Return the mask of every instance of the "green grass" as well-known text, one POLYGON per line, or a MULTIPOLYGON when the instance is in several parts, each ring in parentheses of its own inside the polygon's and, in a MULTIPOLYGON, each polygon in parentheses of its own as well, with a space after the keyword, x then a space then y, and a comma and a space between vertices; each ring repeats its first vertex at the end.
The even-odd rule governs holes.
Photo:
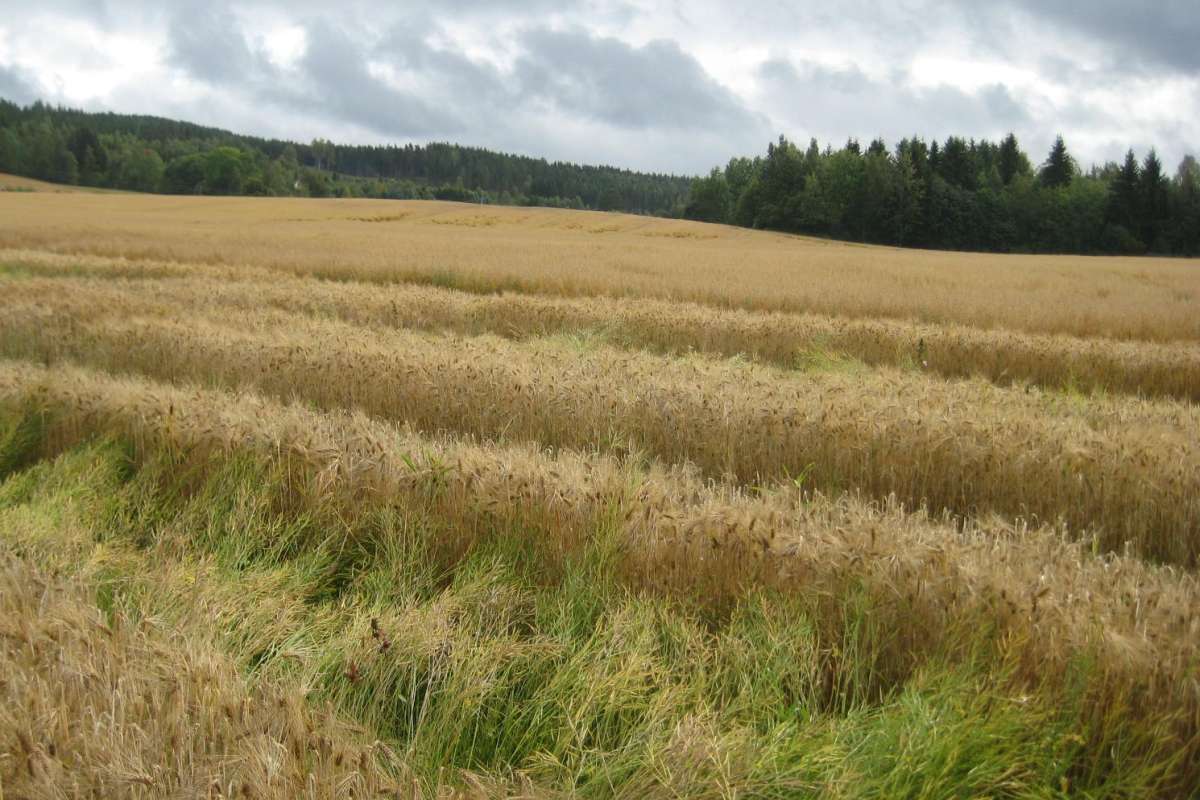
POLYGON ((795 360, 796 369, 802 371, 825 372, 839 372, 853 374, 866 372, 869 368, 863 361, 817 342, 813 347, 797 353, 795 360))
POLYGON ((0 418, 0 480, 25 468, 37 460, 44 435, 45 421, 42 415, 33 410, 27 410, 18 414, 0 418))
POLYGON ((515 782, 518 771, 539 787, 590 797, 1135 797, 1161 794, 1176 765, 1161 748, 1163 734, 1111 709, 1100 719, 1086 701, 1096 677, 1082 660, 1066 685, 1023 687, 996 653, 985 629, 899 673, 889 664, 892 636, 866 593, 851 592, 829 604, 796 594, 749 590, 716 613, 701 598, 639 594, 622 581, 610 534, 600 520, 585 550, 565 561, 544 556, 535 533, 509 521, 482 535, 463 537, 425 508, 365 505, 354 514, 303 507, 281 466, 249 454, 193 460, 181 453, 153 452, 136 459, 128 443, 102 439, 45 460, 36 413, 0 417, 0 550, 93 581, 101 609, 157 618, 212 638, 249 676, 294 683, 391 744, 429 789, 465 770, 515 782), (839 615, 837 626, 815 617, 818 608, 839 615))

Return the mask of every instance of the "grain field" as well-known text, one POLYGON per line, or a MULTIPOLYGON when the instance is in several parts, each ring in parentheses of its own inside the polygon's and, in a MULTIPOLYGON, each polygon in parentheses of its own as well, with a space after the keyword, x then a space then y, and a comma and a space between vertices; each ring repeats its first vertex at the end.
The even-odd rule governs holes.
POLYGON ((0 797, 942 797, 1194 797, 1200 774, 1200 263, 1178 260, 1004 256, 904 251, 616 214, 419 202, 158 197, 60 192, 15 181, 0 208, 0 797))

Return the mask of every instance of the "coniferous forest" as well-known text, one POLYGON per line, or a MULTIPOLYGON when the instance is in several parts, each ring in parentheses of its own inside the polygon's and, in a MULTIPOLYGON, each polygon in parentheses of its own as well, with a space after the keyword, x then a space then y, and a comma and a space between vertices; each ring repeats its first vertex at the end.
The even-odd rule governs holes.
POLYGON ((782 136, 759 158, 736 157, 704 177, 694 178, 557 162, 444 143, 399 146, 341 145, 319 139, 307 144, 249 136, 158 117, 81 111, 36 103, 25 107, 0 99, 0 171, 61 183, 162 193, 427 199, 581 208, 670 216, 856 241, 910 247, 1007 252, 1200 255, 1200 166, 1190 154, 1172 171, 1154 151, 1082 170, 1060 136, 1044 158, 1030 157, 1011 133, 998 143, 952 137, 942 143, 909 137, 892 147, 878 138, 864 148, 853 139, 837 150, 813 141, 803 149, 782 136))
POLYGON ((1014 134, 997 143, 952 137, 941 143, 906 138, 892 148, 878 139, 864 149, 853 139, 839 150, 821 149, 814 139, 805 150, 783 137, 768 146, 766 157, 736 158, 693 183, 685 217, 752 227, 825 236, 843 240, 925 248, 1006 252, 1196 255, 1200 252, 1200 167, 1190 154, 1170 174, 1153 149, 1140 159, 1131 149, 1121 164, 1109 163, 1082 171, 1060 136, 1040 163, 1022 150, 1014 134))
POLYGON ((354 197, 398 199, 432 199, 609 210, 678 217, 686 204, 691 178, 643 173, 603 166, 583 166, 442 143, 395 146, 346 146, 319 139, 307 144, 233 134, 228 131, 151 116, 85 112, 37 103, 24 108, 0 98, 0 171, 61 183, 176 194, 354 197))

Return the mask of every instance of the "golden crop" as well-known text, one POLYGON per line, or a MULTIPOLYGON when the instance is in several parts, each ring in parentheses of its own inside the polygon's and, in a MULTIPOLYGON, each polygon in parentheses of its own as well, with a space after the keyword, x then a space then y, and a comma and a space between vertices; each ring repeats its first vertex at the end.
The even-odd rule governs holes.
POLYGON ((408 201, 167 197, 126 194, 0 193, 0 247, 237 266, 258 266, 308 276, 389 283, 418 282, 481 292, 512 290, 551 296, 649 297, 691 301, 724 308, 820 313, 839 317, 905 319, 1032 332, 1157 341, 1200 340, 1200 273, 1194 260, 985 255, 869 247, 696 223, 614 214, 408 201), (385 224, 361 220, 394 216, 385 224))
POLYGON ((412 285, 385 286, 302 279, 256 269, 223 268, 12 251, 0 254, 9 271, 56 277, 61 283, 26 280, 5 286, 12 299, 85 295, 102 309, 115 302, 129 313, 227 307, 250 309, 266 307, 339 318, 354 323, 474 334, 491 333, 515 339, 551 334, 582 335, 625 347, 674 354, 696 351, 728 356, 742 355, 789 368, 850 358, 868 365, 907 366, 951 377, 981 376, 1000 384, 1029 382, 1044 386, 1200 400, 1200 344, 1183 342, 1166 344, 986 330, 955 324, 937 325, 877 319, 848 319, 819 315, 718 309, 700 304, 636 298, 564 298, 512 293, 480 295, 412 285))
MULTIPOLYGON (((910 648, 931 648, 962 613, 983 608, 1034 648, 1027 656, 1044 667, 1090 644, 1099 630, 1111 638, 1113 663, 1150 670, 1158 681, 1193 668, 1200 631, 1200 589, 1193 576, 1128 557, 1093 558, 1086 545, 1066 540, 1060 531, 980 518, 961 527, 889 501, 881 504, 801 492, 794 485, 756 493, 702 481, 690 470, 569 451, 547 452, 530 445, 499 446, 452 436, 430 436, 384 424, 358 413, 319 413, 255 396, 118 378, 75 367, 42 367, 0 361, 0 405, 33 408, 46 415, 52 448, 64 449, 97 433, 123 433, 148 450, 169 446, 201 462, 207 452, 247 448, 279 458, 293 468, 307 505, 344 504, 350 509, 381 503, 434 502, 441 516, 461 522, 451 530, 478 531, 486 518, 519 518, 539 531, 553 548, 566 552, 585 546, 590 525, 615 511, 631 581, 661 590, 695 589, 712 598, 724 596, 749 579, 832 597, 844 581, 863 582, 896 599, 912 638, 904 637, 910 648)), ((444 542, 450 549, 461 550, 468 542, 444 542)))
POLYGON ((378 764, 387 753, 327 711, 312 712, 301 692, 275 687, 248 687, 231 662, 191 630, 187 636, 120 615, 106 619, 80 582, 43 574, 28 563, 6 560, 0 563, 0 689, 0 747, 6 755, 0 777, 10 797, 77 797, 84 786, 90 796, 115 797, 161 796, 295 798, 317 789, 326 797, 344 790, 361 797, 396 791, 397 784, 378 764))
MULTIPOLYGON (((728 477, 744 484, 772 483, 795 475, 824 490, 850 490, 881 498, 894 495, 910 508, 926 504, 964 516, 985 511, 1052 522, 1063 520, 1080 535, 1095 536, 1104 550, 1118 550, 1128 542, 1143 556, 1190 565, 1200 553, 1200 441, 1189 432, 1200 430, 1200 411, 1187 404, 1104 397, 1067 404, 1046 393, 996 387, 983 381, 945 381, 897 370, 784 372, 748 364, 699 358, 679 359, 603 347, 580 348, 551 339, 516 344, 493 337, 459 337, 381 330, 270 312, 225 310, 216 318, 178 313, 174 319, 86 319, 70 310, 54 313, 43 308, 13 305, 0 310, 0 353, 46 361, 70 359, 116 372, 132 371, 167 380, 252 387, 281 398, 302 398, 325 408, 353 408, 428 430, 451 430, 498 440, 513 438, 558 447, 644 452, 666 462, 691 462, 712 478, 728 477)), ((70 300, 100 310, 121 310, 81 292, 70 300)))
POLYGON ((834 793, 868 780, 873 796, 1067 793, 1185 795, 1200 774, 1200 266, 1188 260, 998 256, 894 250, 629 215, 425 203, 53 193, 33 182, 0 197, 0 793, 299 797, 351 791, 357 796, 735 796, 834 793))

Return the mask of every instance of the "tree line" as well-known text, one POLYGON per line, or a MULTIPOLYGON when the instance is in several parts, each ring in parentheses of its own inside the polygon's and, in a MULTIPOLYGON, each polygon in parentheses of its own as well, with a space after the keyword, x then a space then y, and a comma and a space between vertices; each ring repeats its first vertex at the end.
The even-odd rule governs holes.
POLYGON ((0 171, 61 183, 165 193, 423 199, 582 208, 671 216, 896 246, 1012 252, 1200 255, 1200 167, 1192 156, 1185 157, 1170 176, 1154 151, 1082 171, 1060 136, 1042 163, 1036 167, 1011 133, 998 143, 951 136, 943 143, 908 137, 891 148, 878 138, 864 149, 853 139, 838 150, 812 142, 804 150, 783 136, 768 145, 766 156, 736 158, 696 179, 544 160, 445 143, 393 146, 345 146, 319 139, 308 144, 256 137, 154 116, 88 112, 38 103, 23 107, 0 98, 0 171))
POLYGON ((60 183, 177 194, 364 197, 398 199, 433 199, 610 210, 666 216, 682 215, 692 180, 688 177, 643 173, 604 166, 584 166, 443 143, 395 146, 349 146, 318 139, 308 144, 241 135, 191 123, 150 116, 89 112, 37 103, 23 107, 0 98, 0 171, 60 183))
POLYGON ((935 249, 1096 254, 1200 255, 1200 169, 1194 156, 1185 157, 1170 177, 1153 149, 1140 160, 1131 149, 1121 163, 1110 163, 1082 172, 1060 135, 1042 163, 1035 167, 1011 133, 998 143, 951 137, 941 144, 908 137, 891 149, 879 138, 864 149, 853 139, 840 149, 820 148, 815 139, 803 150, 783 136, 768 145, 766 157, 733 158, 727 165, 693 181, 685 216, 694 219, 864 242, 935 249))

